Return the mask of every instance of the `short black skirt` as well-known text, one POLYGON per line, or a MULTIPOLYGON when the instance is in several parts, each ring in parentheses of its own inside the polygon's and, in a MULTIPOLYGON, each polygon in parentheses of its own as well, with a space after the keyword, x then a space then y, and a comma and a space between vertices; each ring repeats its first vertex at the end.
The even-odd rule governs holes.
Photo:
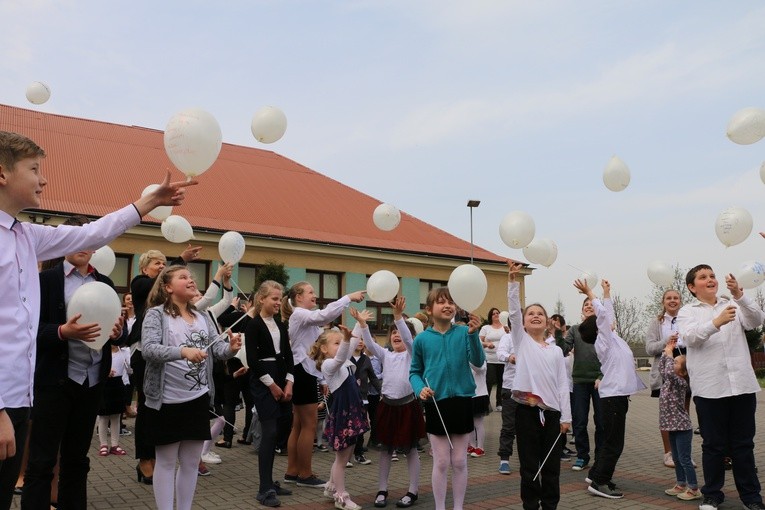
POLYGON ((146 412, 145 425, 149 442, 155 446, 166 445, 187 440, 210 440, 209 407, 210 403, 209 394, 205 394, 191 401, 174 404, 162 404, 160 410, 155 410, 148 407, 144 408, 146 412))
POLYGON ((454 397, 436 401, 437 406, 447 430, 445 430, 435 404, 432 400, 424 402, 426 429, 426 433, 442 436, 447 434, 466 434, 474 430, 473 421, 472 397, 454 397))
POLYGON ((292 401, 294 405, 318 404, 317 378, 306 371, 302 364, 295 364, 293 371, 294 380, 293 385, 293 396, 292 401))

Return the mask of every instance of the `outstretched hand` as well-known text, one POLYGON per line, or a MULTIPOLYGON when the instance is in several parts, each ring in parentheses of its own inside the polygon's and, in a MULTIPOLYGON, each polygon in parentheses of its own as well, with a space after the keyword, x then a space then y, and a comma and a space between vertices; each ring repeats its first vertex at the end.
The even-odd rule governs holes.
POLYGON ((369 310, 363 309, 365 310, 357 310, 356 308, 350 307, 350 313, 353 318, 358 322, 361 328, 365 328, 367 326, 367 322, 372 318, 372 314, 369 310))
POLYGON ((134 204, 142 217, 155 208, 161 206, 176 206, 181 205, 185 197, 185 187, 196 185, 199 183, 195 180, 170 182, 171 175, 169 170, 168 170, 162 183, 153 191, 139 198, 134 204))
POLYGON ((516 275, 520 272, 523 267, 522 263, 518 263, 511 260, 507 260, 508 270, 508 282, 516 282, 516 275))
POLYGON ((593 300, 594 294, 592 290, 587 283, 586 280, 580 280, 578 279, 574 281, 574 287, 582 294, 593 300))
POLYGON ((398 296, 390 303, 393 311, 394 320, 398 320, 402 318, 403 314, 406 304, 406 299, 402 296, 398 296))

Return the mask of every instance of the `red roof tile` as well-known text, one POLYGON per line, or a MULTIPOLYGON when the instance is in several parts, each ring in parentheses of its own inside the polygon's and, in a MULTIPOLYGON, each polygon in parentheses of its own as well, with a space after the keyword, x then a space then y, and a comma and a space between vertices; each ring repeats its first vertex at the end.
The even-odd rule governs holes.
MULTIPOLYGON (((221 231, 235 230, 248 235, 301 240, 359 247, 462 258, 470 258, 469 243, 403 212, 401 223, 395 230, 388 232, 377 229, 372 222, 372 213, 381 202, 274 152, 224 143, 218 159, 207 172, 198 178, 200 184, 190 190, 182 208, 176 210, 196 228, 221 231), (241 204, 234 207, 224 204, 241 204)), ((20 133, 36 141, 48 153, 43 168, 49 183, 42 197, 42 210, 101 216, 137 197, 146 185, 158 181, 164 168, 174 169, 165 152, 162 131, 51 114, 0 104, 0 129, 20 133)), ((473 254, 477 261, 503 262, 505 258, 476 246, 473 254)))

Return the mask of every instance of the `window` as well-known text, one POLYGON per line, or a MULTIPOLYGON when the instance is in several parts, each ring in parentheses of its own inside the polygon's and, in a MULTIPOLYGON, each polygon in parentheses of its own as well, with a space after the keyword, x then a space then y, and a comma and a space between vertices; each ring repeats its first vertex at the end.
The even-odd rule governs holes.
POLYGON ((306 281, 312 285, 317 296, 317 306, 323 308, 331 302, 340 298, 341 278, 341 274, 324 272, 310 271, 306 273, 306 281))
POLYGON ((431 289, 446 286, 448 282, 443 281, 425 280, 421 279, 419 284, 420 304, 420 308, 424 309, 426 305, 427 296, 431 289))
POLYGON ((367 322, 371 333, 375 335, 383 335, 387 334, 389 326, 394 323, 393 312, 392 308, 386 303, 378 303, 367 301, 366 304, 366 309, 370 311, 374 316, 367 322))
POLYGON ((186 266, 195 281, 200 292, 204 293, 210 283, 209 273, 210 263, 208 262, 203 261, 199 262, 189 262, 186 266))
POLYGON ((237 284, 241 290, 241 292, 235 287, 234 288, 240 298, 246 297, 240 293, 244 292, 248 296, 255 292, 255 282, 261 266, 257 265, 251 265, 239 264, 237 284))
POLYGON ((132 279, 131 271, 133 255, 123 254, 115 254, 115 266, 109 276, 112 280, 114 284, 116 292, 121 296, 130 291, 130 283, 132 279))

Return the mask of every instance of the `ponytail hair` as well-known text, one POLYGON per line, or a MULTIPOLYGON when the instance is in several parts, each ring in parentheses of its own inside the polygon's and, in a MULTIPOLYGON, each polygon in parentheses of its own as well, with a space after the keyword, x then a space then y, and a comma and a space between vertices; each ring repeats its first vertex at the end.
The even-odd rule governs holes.
POLYGON ((306 281, 301 281, 292 285, 282 300, 281 312, 282 320, 286 322, 288 321, 294 310, 294 301, 296 297, 304 292, 306 286, 310 285, 310 283, 306 281))
POLYGON ((282 294, 284 291, 284 287, 278 282, 271 280, 264 280, 251 298, 255 310, 255 314, 258 315, 262 308, 261 300, 268 296, 272 290, 277 290, 282 294))
MULTIPOLYGON (((178 265, 173 265, 167 267, 162 270, 156 279, 147 299, 147 307, 153 307, 163 305, 163 311, 174 318, 181 315, 181 310, 172 300, 170 294, 166 292, 166 287, 170 282, 174 273, 180 270, 188 270, 186 266, 178 265)), ((195 310, 194 306, 190 301, 187 305, 189 310, 195 310)))

